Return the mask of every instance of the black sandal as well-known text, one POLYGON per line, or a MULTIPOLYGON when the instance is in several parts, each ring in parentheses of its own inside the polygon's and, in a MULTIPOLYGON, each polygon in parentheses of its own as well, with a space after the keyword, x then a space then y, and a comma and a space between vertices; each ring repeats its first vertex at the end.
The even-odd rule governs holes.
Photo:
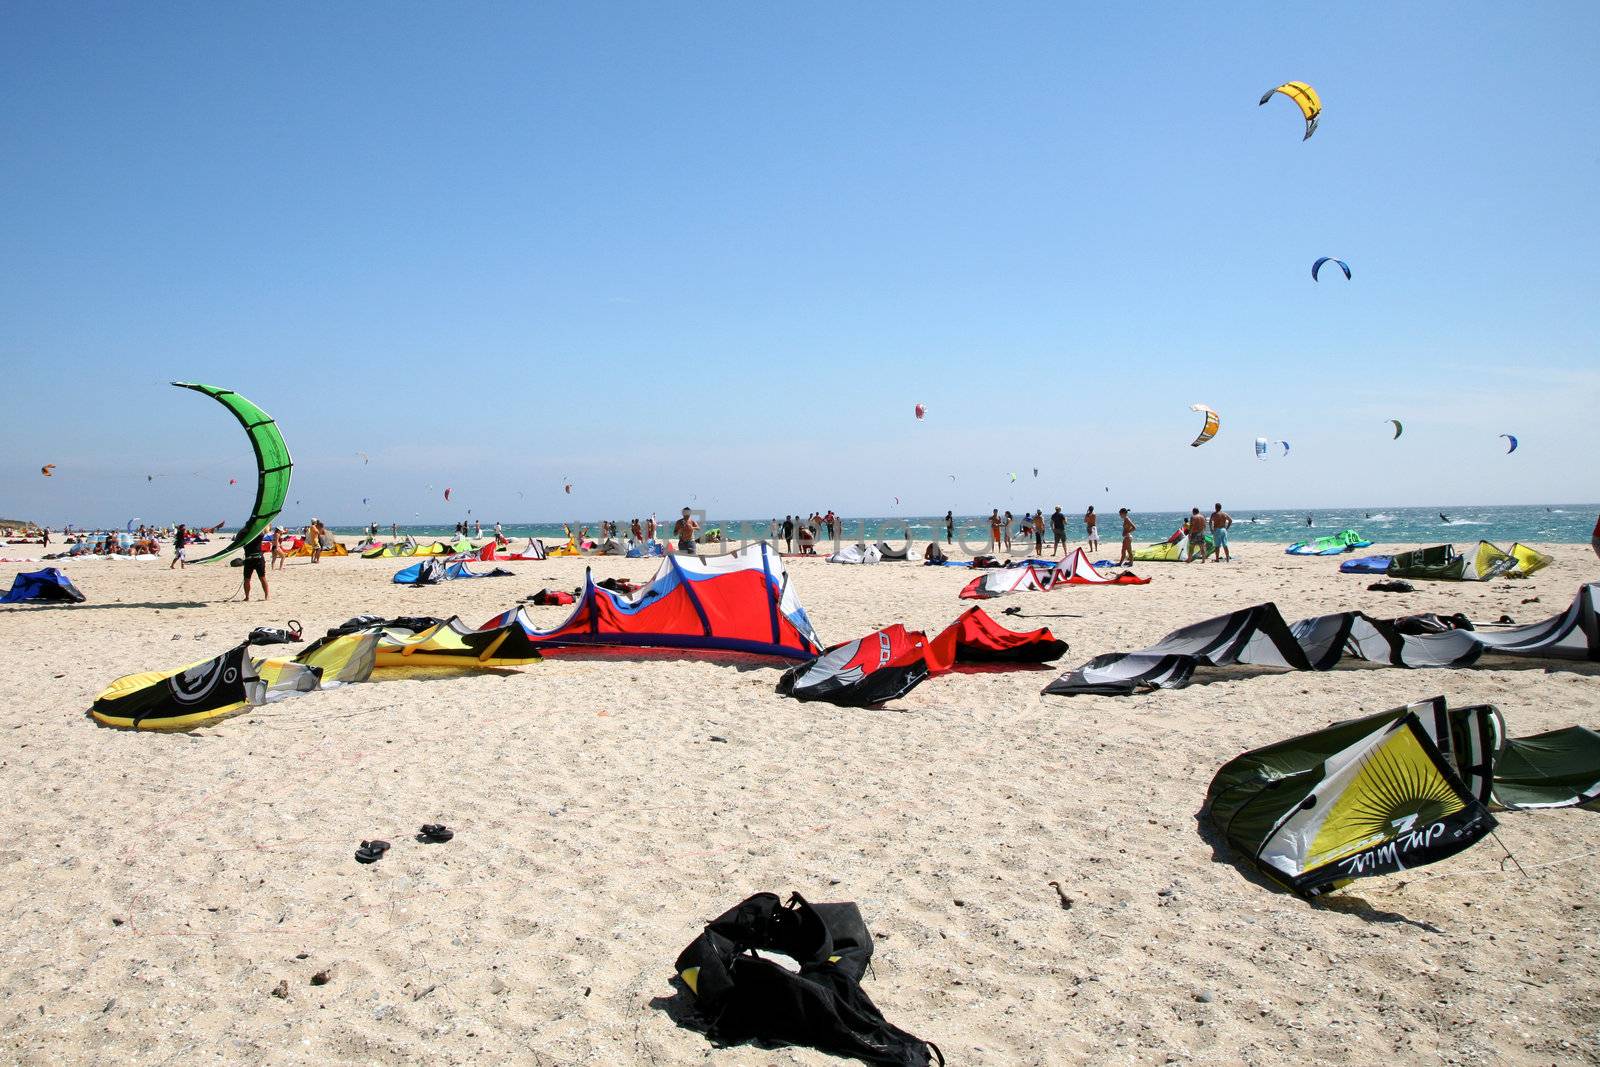
POLYGON ((444 843, 450 841, 454 835, 454 831, 442 824, 424 824, 417 836, 419 841, 426 843, 444 843))
POLYGON ((381 840, 374 840, 368 841, 364 840, 354 854, 357 862, 365 864, 371 864, 381 859, 391 846, 389 842, 381 840))

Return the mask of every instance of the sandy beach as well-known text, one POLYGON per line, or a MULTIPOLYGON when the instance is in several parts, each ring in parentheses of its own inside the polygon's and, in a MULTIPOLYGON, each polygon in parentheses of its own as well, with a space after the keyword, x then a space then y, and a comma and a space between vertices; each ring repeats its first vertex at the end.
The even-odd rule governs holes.
MULTIPOLYGON (((0 1049, 15 1064, 248 1061, 265 1063, 818 1064, 844 1062, 806 1049, 719 1048, 675 1021, 688 1007, 671 982, 673 958, 707 920, 756 890, 858 902, 878 941, 867 989, 890 1021, 940 1045, 951 1064, 1172 1063, 1600 1063, 1600 905, 1594 902, 1600 814, 1576 810, 1504 814, 1498 836, 1522 864, 1520 875, 1492 839, 1430 868, 1362 882, 1313 906, 1247 876, 1215 848, 1200 809, 1212 774, 1237 753, 1336 721, 1434 695, 1499 705, 1514 736, 1600 720, 1596 665, 1535 663, 1460 670, 1353 669, 1260 676, 1129 698, 1039 696, 1053 676, 1102 652, 1137 649, 1184 623, 1270 598, 1290 617, 1356 608, 1384 617, 1424 610, 1530 621, 1562 611, 1597 564, 1587 545, 1556 544, 1552 566, 1523 581, 1421 584, 1407 596, 1365 592, 1370 577, 1338 575, 1337 562, 1244 545, 1232 565, 1143 564, 1151 585, 1013 595, 985 606, 1012 627, 1048 625, 1072 647, 1054 667, 938 677, 880 711, 798 703, 772 692, 783 663, 722 656, 560 653, 527 668, 367 683, 275 704, 186 735, 99 728, 84 712, 112 678, 216 656, 254 627, 299 619, 310 637, 356 614, 460 616, 474 626, 544 586, 573 589, 591 564, 597 577, 649 578, 656 561, 605 558, 504 563, 517 577, 409 590, 389 582, 404 561, 296 561, 272 576, 272 600, 222 603, 240 582, 237 568, 98 561, 64 564, 89 600, 77 607, 0 609, 0 797, 11 820, 0 854, 9 903, 0 917, 0 1049), (394 843, 381 863, 356 865, 355 845, 375 836, 394 843), (430 821, 456 828, 449 845, 422 845, 412 835, 430 821)), ((968 606, 955 595, 972 572, 904 564, 851 567, 789 559, 798 595, 826 643, 894 622, 935 630, 968 606)), ((0 564, 0 586, 34 566, 0 564)), ((529 608, 547 626, 569 609, 529 608)))

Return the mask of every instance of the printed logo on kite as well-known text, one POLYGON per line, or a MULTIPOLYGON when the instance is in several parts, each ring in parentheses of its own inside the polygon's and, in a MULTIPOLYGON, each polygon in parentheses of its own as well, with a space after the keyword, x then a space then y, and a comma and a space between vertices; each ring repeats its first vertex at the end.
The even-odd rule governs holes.
POLYGON ((225 657, 218 657, 190 668, 172 677, 170 686, 174 699, 183 704, 201 704, 217 686, 219 679, 226 684, 231 684, 238 679, 237 669, 231 666, 224 668, 225 657))

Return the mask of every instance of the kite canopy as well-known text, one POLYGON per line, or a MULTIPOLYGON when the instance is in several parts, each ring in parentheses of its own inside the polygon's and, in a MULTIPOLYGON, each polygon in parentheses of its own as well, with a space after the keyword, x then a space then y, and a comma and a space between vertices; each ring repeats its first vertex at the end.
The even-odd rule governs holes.
POLYGON ((1552 563, 1551 557, 1519 543, 1513 543, 1508 552, 1486 541, 1480 541, 1470 553, 1458 553, 1452 545, 1438 545, 1397 554, 1391 558, 1385 573, 1392 577, 1423 580, 1486 581, 1505 575, 1526 577, 1552 563))
POLYGON ((1286 441, 1279 441, 1273 442, 1263 437, 1256 437, 1254 446, 1256 456, 1260 461, 1268 458, 1271 446, 1275 444, 1283 449, 1279 458, 1287 457, 1290 452, 1290 444, 1286 441))
POLYGON ((1440 749, 1450 749, 1450 721, 1442 697, 1338 725, 1243 754, 1221 767, 1208 790, 1209 816, 1236 854, 1267 876, 1307 898, 1340 888, 1356 878, 1389 873, 1439 861, 1467 848, 1495 828, 1495 820, 1440 749))
POLYGON ((1192 404, 1189 410, 1204 414, 1205 419, 1201 432, 1191 444, 1192 447, 1198 447, 1214 438, 1220 427, 1220 418, 1215 410, 1204 404, 1192 404))
POLYGON ((1319 274, 1320 270, 1324 264, 1331 261, 1337 264, 1342 270, 1347 280, 1351 279, 1351 270, 1347 263, 1341 260, 1331 257, 1321 257, 1315 261, 1311 272, 1314 281, 1319 281, 1319 274))
POLYGON ((283 508, 293 468, 290 454, 273 418, 241 395, 230 390, 198 383, 172 382, 173 386, 194 390, 217 400, 235 416, 249 435, 258 465, 258 482, 251 514, 235 536, 223 549, 191 562, 203 563, 229 554, 261 536, 283 508))
POLYGON ((692 650, 717 650, 800 659, 816 656, 822 649, 777 552, 764 542, 722 556, 667 555, 647 587, 628 596, 600 588, 588 573, 577 604, 567 620, 547 630, 537 629, 520 607, 486 622, 487 627, 519 623, 531 642, 541 648, 569 646, 653 647, 692 650))
POLYGON ((1057 640, 1048 628, 1025 632, 1012 631, 997 623, 981 609, 973 606, 931 640, 921 631, 909 631, 898 623, 858 639, 832 646, 814 659, 789 669, 780 679, 775 692, 803 701, 820 700, 844 706, 871 706, 902 697, 928 677, 949 672, 960 664, 1041 663, 1056 659, 1067 651, 1067 643, 1057 640))
POLYGON ((961 599, 987 599, 1014 592, 1033 591, 1050 591, 1066 585, 1149 585, 1149 579, 1140 578, 1130 572, 1120 572, 1112 577, 1098 571, 1081 548, 1076 548, 1072 554, 1054 565, 1031 561, 1021 566, 993 570, 973 579, 958 594, 961 599))
POLYGON ((0 604, 40 602, 80 603, 87 599, 63 572, 51 566, 38 571, 20 573, 15 576, 11 589, 0 598, 0 604))
POLYGON ((1600 581, 1581 587, 1566 612, 1538 622, 1488 630, 1453 629, 1419 633, 1403 624, 1408 620, 1377 619, 1360 612, 1335 613, 1288 623, 1271 601, 1183 627, 1141 651, 1100 655, 1049 685, 1043 692, 1058 695, 1130 695, 1143 689, 1186 687, 1199 667, 1251 666, 1323 671, 1334 669, 1344 657, 1390 666, 1407 668, 1470 667, 1486 654, 1600 662, 1600 581))
POLYGON ((1307 140, 1316 131, 1322 107, 1318 93, 1306 82, 1292 81, 1269 90, 1260 98, 1259 105, 1265 105, 1274 94, 1283 94, 1295 103, 1301 110, 1306 122, 1306 131, 1302 140, 1307 140))
POLYGON ((1388 422, 1394 427, 1393 439, 1397 440, 1403 434, 1403 426, 1400 420, 1392 419, 1388 422))
POLYGON ((1581 726, 1573 726, 1505 742, 1493 767, 1493 799, 1496 804, 1509 808, 1565 807, 1600 802, 1600 733, 1581 726))
POLYGON ((49 463, 41 466, 41 474, 46 477, 53 477, 53 471, 58 464, 53 463, 49 463))
POLYGON ((924 420, 926 413, 926 406, 918 402, 915 406, 915 417, 919 420, 924 420))
POLYGON ((1374 543, 1355 530, 1347 529, 1338 534, 1321 537, 1310 541, 1295 542, 1285 550, 1287 554, 1325 556, 1344 554, 1359 548, 1369 547, 1374 543))
POLYGON ((1501 434, 1500 437, 1508 440, 1509 446, 1506 450, 1506 455, 1516 451, 1518 445, 1518 439, 1514 435, 1508 434, 1501 434))

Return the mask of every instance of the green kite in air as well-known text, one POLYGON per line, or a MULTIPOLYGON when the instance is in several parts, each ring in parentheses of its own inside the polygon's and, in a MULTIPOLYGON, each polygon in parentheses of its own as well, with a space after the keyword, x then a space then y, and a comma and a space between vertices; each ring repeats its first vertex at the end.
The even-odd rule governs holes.
POLYGON ((292 459, 273 418, 240 394, 227 389, 198 383, 172 382, 174 386, 194 390, 217 400, 235 416, 250 437, 258 465, 258 480, 255 499, 251 514, 230 543, 220 550, 193 562, 200 563, 224 557, 262 535, 281 511, 286 498, 292 471, 292 459))

